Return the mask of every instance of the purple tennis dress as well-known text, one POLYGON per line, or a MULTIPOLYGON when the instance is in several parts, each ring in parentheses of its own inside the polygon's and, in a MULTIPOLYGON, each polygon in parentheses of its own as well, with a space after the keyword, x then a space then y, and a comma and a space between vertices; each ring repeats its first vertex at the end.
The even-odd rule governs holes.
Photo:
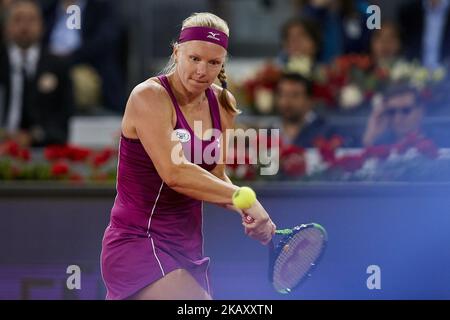
MULTIPOLYGON (((202 213, 202 202, 179 193, 168 187, 161 178, 139 139, 129 139, 122 135, 120 140, 117 179, 117 193, 111 213, 110 223, 106 229, 102 243, 101 264, 102 276, 107 289, 106 299, 125 299, 174 270, 182 268, 188 270, 203 288, 210 293, 208 277, 209 258, 203 256, 202 213)), ((175 107, 177 119, 175 128, 187 159, 194 163, 190 157, 195 145, 200 145, 203 151, 207 146, 214 161, 201 158, 198 165, 210 172, 216 165, 220 152, 219 140, 216 134, 207 140, 201 140, 196 136, 184 117, 165 76, 160 76, 159 80, 169 94, 175 107)), ((221 131, 219 105, 212 89, 208 88, 206 93, 214 129, 221 131)))

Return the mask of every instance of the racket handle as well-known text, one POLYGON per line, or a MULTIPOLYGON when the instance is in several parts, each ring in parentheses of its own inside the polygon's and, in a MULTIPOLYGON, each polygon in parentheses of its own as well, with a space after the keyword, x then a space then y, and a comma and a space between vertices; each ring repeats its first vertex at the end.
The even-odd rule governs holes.
POLYGON ((291 229, 279 229, 281 230, 277 230, 276 229, 275 234, 282 235, 288 235, 293 233, 293 230, 291 229))

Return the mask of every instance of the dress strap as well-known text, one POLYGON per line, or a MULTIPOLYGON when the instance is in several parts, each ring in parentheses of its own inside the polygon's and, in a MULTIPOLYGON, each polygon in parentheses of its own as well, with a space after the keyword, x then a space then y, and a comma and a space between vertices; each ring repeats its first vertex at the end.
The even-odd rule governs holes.
POLYGON ((174 94, 170 86, 167 76, 163 75, 159 76, 158 77, 158 78, 162 86, 165 88, 169 95, 171 99, 175 109, 177 117, 177 122, 179 127, 187 129, 189 129, 189 126, 181 110, 174 94))
POLYGON ((211 87, 207 88, 206 93, 208 99, 208 103, 210 108, 212 119, 213 124, 213 128, 217 129, 221 131, 222 131, 220 113, 220 107, 216 96, 214 93, 213 89, 211 87))

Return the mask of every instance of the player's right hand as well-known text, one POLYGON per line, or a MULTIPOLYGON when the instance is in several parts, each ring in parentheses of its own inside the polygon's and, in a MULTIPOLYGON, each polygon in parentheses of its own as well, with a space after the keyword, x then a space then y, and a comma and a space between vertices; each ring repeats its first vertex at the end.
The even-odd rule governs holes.
POLYGON ((251 208, 243 210, 244 213, 243 222, 242 222, 245 230, 245 234, 251 238, 261 242, 264 245, 268 244, 272 238, 275 232, 276 228, 275 224, 272 221, 266 211, 257 200, 251 208))

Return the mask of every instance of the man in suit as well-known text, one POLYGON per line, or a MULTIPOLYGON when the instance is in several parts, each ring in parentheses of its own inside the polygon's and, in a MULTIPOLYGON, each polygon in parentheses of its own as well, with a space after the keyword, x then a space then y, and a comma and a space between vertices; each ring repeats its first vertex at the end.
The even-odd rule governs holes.
POLYGON ((335 133, 333 128, 328 125, 324 119, 314 112, 313 108, 312 91, 312 85, 310 81, 301 75, 296 73, 286 73, 281 76, 277 86, 276 99, 276 108, 281 118, 281 123, 280 134, 284 143, 297 145, 303 147, 313 147, 315 138, 320 137, 329 138, 335 133))
POLYGON ((409 1, 399 9, 398 16, 398 20, 401 31, 403 43, 406 51, 405 53, 408 58, 421 60, 426 67, 433 69, 437 67, 446 59, 450 58, 450 12, 449 8, 450 0, 416 0, 409 1))
POLYGON ((51 53, 64 57, 70 62, 71 66, 75 66, 79 64, 86 64, 93 67, 101 78, 103 103, 107 109, 122 114, 125 104, 125 91, 123 75, 125 71, 120 64, 120 54, 121 28, 114 1, 100 0, 48 0, 42 6, 46 24, 46 30, 44 42, 48 46, 51 53), (67 29, 66 23, 69 16, 66 11, 70 5, 77 5, 81 12, 81 29, 67 29))
POLYGON ((48 53, 40 44, 43 28, 43 22, 39 7, 32 0, 19 0, 13 2, 6 13, 5 26, 6 45, 0 51, 0 126, 12 138, 19 141, 22 145, 43 146, 49 144, 61 144, 66 142, 68 134, 68 123, 72 110, 72 89, 67 66, 62 60, 48 53))

